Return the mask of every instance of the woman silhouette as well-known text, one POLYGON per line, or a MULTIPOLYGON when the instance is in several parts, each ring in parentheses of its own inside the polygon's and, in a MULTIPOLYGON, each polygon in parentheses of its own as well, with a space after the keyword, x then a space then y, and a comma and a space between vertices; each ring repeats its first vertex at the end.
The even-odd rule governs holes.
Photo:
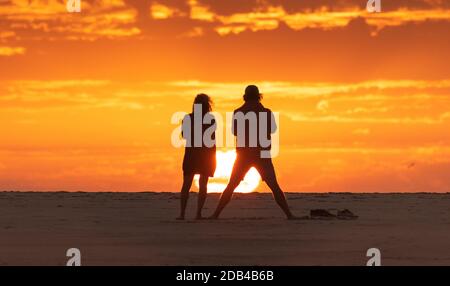
POLYGON ((193 112, 184 117, 182 125, 182 137, 186 139, 186 145, 183 163, 183 184, 181 190, 181 211, 180 216, 176 219, 184 220, 185 216, 185 211, 191 186, 195 175, 199 175, 199 188, 197 212, 196 219, 202 219, 202 209, 206 200, 208 179, 213 176, 216 168, 216 150, 215 137, 216 123, 214 117, 210 112, 212 111, 212 101, 208 95, 204 94, 200 94, 195 97, 193 108, 193 112))

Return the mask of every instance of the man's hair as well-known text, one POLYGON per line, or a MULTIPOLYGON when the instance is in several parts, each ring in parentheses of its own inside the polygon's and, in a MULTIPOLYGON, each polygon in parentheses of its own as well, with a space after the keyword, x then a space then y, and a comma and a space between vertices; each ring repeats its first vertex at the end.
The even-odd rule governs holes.
POLYGON ((250 101, 261 101, 262 97, 262 95, 259 91, 258 87, 255 85, 250 85, 245 89, 245 93, 243 97, 245 102, 250 101))
POLYGON ((261 101, 262 99, 262 95, 260 94, 245 94, 244 97, 244 101, 261 101))

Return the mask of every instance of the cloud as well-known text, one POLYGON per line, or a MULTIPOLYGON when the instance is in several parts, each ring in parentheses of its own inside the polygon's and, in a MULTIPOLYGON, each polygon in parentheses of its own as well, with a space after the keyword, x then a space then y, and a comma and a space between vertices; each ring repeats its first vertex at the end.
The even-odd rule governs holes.
MULTIPOLYGON (((11 0, 0 6, 0 14, 11 20, 24 20, 28 21, 51 20, 55 20, 55 16, 59 21, 59 17, 68 16, 69 20, 71 18, 76 19, 76 17, 81 17, 81 14, 75 17, 71 17, 72 14, 67 12, 66 1, 56 0, 11 0)), ((99 13, 113 10, 126 8, 127 6, 123 0, 87 0, 82 2, 82 11, 88 14, 99 13)))
MULTIPOLYGON (((367 1, 355 0, 304 0, 300 1, 284 0, 243 0, 239 1, 239 5, 230 4, 230 0, 199 0, 199 4, 207 6, 211 10, 220 15, 228 15, 245 12, 253 11, 259 7, 276 6, 283 7, 287 12, 292 14, 304 11, 312 11, 319 10, 324 8, 335 11, 352 9, 365 9, 367 1)), ((395 1, 382 1, 382 10, 385 12, 392 11, 404 8, 413 9, 443 9, 450 8, 450 2, 443 0, 397 0, 395 1)))
POLYGON ((74 39, 93 40, 100 38, 118 38, 131 36, 141 34, 139 28, 135 25, 137 16, 137 11, 133 8, 128 7, 124 1, 120 0, 112 0, 82 1, 82 13, 67 13, 65 1, 51 0, 11 0, 0 6, 0 16, 1 22, 17 29, 13 31, 20 38, 31 39, 35 38, 30 31, 40 32, 51 34, 54 38, 74 40, 74 39))
POLYGON ((188 3, 190 7, 190 18, 194 20, 213 22, 216 20, 216 14, 210 11, 210 9, 206 6, 200 4, 198 0, 188 0, 188 3))
POLYGON ((1 42, 5 42, 10 39, 15 37, 16 35, 17 34, 13 31, 0 31, 0 40, 1 42))
MULTIPOLYGON (((348 115, 355 115, 369 113, 385 113, 391 110, 386 106, 362 106, 361 102, 377 102, 385 104, 389 101, 401 106, 406 102, 412 103, 416 100, 426 107, 425 102, 434 103, 440 100, 447 100, 450 92, 450 80, 429 81, 417 80, 377 80, 352 83, 284 82, 257 81, 253 83, 259 86, 260 90, 271 98, 291 100, 314 100, 316 109, 322 111, 329 110, 330 101, 342 103, 350 101, 358 104, 343 109, 342 113, 348 115)), ((248 83, 242 82, 214 82, 193 80, 189 81, 164 81, 152 82, 147 81, 135 82, 134 86, 126 82, 106 80, 94 80, 85 79, 81 80, 25 80, 3 81, 3 85, 0 89, 5 96, 10 92, 20 92, 27 95, 34 95, 38 97, 41 92, 70 92, 74 91, 85 92, 98 92, 109 93, 111 89, 115 90, 114 94, 119 94, 125 97, 134 92, 142 93, 151 97, 156 96, 170 96, 177 95, 181 97, 193 95, 199 91, 209 93, 219 99, 239 98, 248 83)))
MULTIPOLYGON (((358 97, 352 96, 348 97, 348 94, 357 93, 364 93, 359 99, 363 100, 378 99, 385 99, 386 97, 382 94, 366 95, 375 91, 383 91, 408 89, 407 99, 418 98, 423 99, 432 95, 426 94, 416 95, 417 91, 421 91, 429 89, 442 89, 450 91, 450 80, 432 80, 428 81, 422 80, 372 80, 352 83, 314 82, 264 81, 259 81, 255 83, 259 86, 263 93, 270 94, 275 94, 282 97, 294 97, 299 99, 315 98, 334 95, 340 99, 358 99, 358 97)), ((231 93, 242 93, 243 83, 237 82, 213 82, 192 80, 190 81, 177 81, 169 82, 170 86, 181 87, 189 91, 191 90, 206 89, 217 95, 227 96, 231 93)))
MULTIPOLYGON (((373 107, 369 108, 365 107, 356 107, 346 111, 345 113, 351 115, 367 113, 385 113, 390 109, 387 107, 373 107)), ((370 97, 365 99, 369 99, 370 101, 370 97)), ((386 100, 385 98, 384 100, 386 100)))
POLYGON ((11 85, 22 88, 32 90, 49 90, 71 88, 98 87, 102 87, 107 85, 111 83, 110 81, 106 80, 53 80, 48 81, 28 80, 19 80, 10 82, 11 85))
MULTIPOLYGON (((9 1, 0 8, 0 26, 5 27, 0 38, 0 46, 24 46, 27 50, 25 56, 8 59, 2 57, 0 65, 7 59, 10 68, 9 72, 0 71, 0 78, 41 78, 42 74, 40 67, 45 66, 45 77, 74 78, 103 78, 107 77, 160 80, 185 79, 187 74, 190 78, 215 81, 235 81, 246 80, 344 82, 370 80, 375 78, 410 79, 439 79, 448 78, 449 74, 447 65, 449 44, 445 36, 450 26, 447 16, 448 7, 432 7, 428 5, 403 5, 409 10, 400 10, 400 6, 375 15, 365 13, 362 6, 353 1, 351 5, 334 5, 332 1, 258 1, 244 0, 237 5, 232 1, 194 1, 170 0, 142 1, 83 1, 83 13, 66 13, 63 1, 48 2, 34 1, 9 1), (62 63, 72 68, 62 68, 62 63), (28 68, 22 67, 25 60, 28 68), (92 58, 96 65, 92 69, 92 58), (245 62, 246 68, 239 68, 245 62), (302 2, 295 5, 289 2, 302 2)), ((349 1, 333 1, 343 3, 349 1)))
MULTIPOLYGON (((352 20, 363 19, 376 30, 391 26, 397 26, 409 23, 429 21, 450 21, 450 10, 442 5, 415 5, 390 7, 381 13, 367 13, 365 6, 358 2, 351 2, 347 5, 336 5, 329 1, 316 6, 314 2, 308 1, 295 9, 287 1, 247 1, 240 5, 232 5, 217 1, 210 1, 188 0, 188 4, 190 8, 190 14, 181 14, 193 20, 215 23, 214 29, 219 35, 237 34, 247 31, 276 30, 282 23, 294 30, 300 30, 308 28, 329 30, 327 29, 341 28, 349 25, 352 20)), ((163 19, 170 18, 167 13, 172 14, 173 9, 159 4, 153 4, 158 6, 163 19)))
POLYGON ((427 145, 425 146, 412 146, 399 148, 390 146, 378 147, 343 146, 330 147, 326 146, 316 147, 295 147, 289 148, 286 152, 290 154, 294 153, 305 154, 309 154, 315 157, 318 153, 327 154, 355 154, 378 155, 388 155, 403 154, 405 158, 413 156, 424 156, 430 159, 435 158, 442 158, 443 161, 447 161, 447 159, 450 154, 450 146, 438 145, 427 145))
POLYGON ((150 13, 153 19, 161 20, 164 19, 168 19, 174 17, 184 16, 184 13, 178 9, 155 2, 154 4, 153 2, 150 8, 150 13))
MULTIPOLYGON (((255 82, 267 97, 275 111, 279 112, 293 127, 306 123, 321 126, 347 126, 346 133, 356 135, 372 135, 371 129, 375 127, 375 131, 382 127, 402 125, 416 126, 421 125, 445 126, 449 121, 450 117, 448 90, 449 81, 379 81, 337 84, 325 83, 265 82, 255 82), (407 94, 398 97, 397 93, 403 93, 403 88, 408 90, 407 94), (374 89, 378 89, 377 93, 373 95, 374 89), (330 109, 331 102, 334 109, 330 109), (391 93, 392 88, 395 92, 391 93)), ((231 83, 192 81, 158 82, 135 82, 131 83, 100 80, 25 81, 3 81, 0 90, 0 110, 18 110, 30 112, 41 112, 49 110, 74 108, 79 109, 142 110, 156 109, 160 102, 170 112, 183 110, 167 106, 167 98, 171 98, 179 102, 178 106, 190 106, 192 96, 200 92, 210 94, 218 103, 217 108, 219 112, 231 109, 239 103, 246 83, 231 83)))
POLYGON ((446 114, 441 114, 435 117, 407 117, 409 116, 401 117, 354 117, 334 115, 320 116, 305 114, 297 112, 284 112, 283 114, 289 118, 294 121, 301 122, 328 123, 353 123, 392 124, 423 124, 427 125, 442 124, 444 120, 444 115, 446 114))
MULTIPOLYGON (((299 157, 303 159, 295 164, 296 180, 303 182, 295 191, 312 192, 448 192, 450 181, 446 175, 449 171, 450 163, 448 159, 450 154, 450 147, 441 145, 422 146, 398 148, 382 146, 376 148, 364 147, 346 147, 288 148, 286 152, 286 159, 299 157)), ((279 170, 288 177, 289 170, 279 170)))
POLYGON ((42 148, 36 146, 27 148, 0 148, 0 156, 8 168, 2 171, 0 177, 0 189, 4 190, 8 189, 12 190, 73 191, 169 191, 174 190, 179 183, 172 175, 170 179, 163 175, 172 174, 179 158, 167 159, 168 153, 153 149, 148 144, 144 147, 134 146, 115 147, 110 145, 109 147, 86 147, 42 148), (158 168, 151 166, 159 166, 158 162, 165 162, 158 168), (148 182, 157 182, 149 187, 148 182), (21 163, 16 158, 22 158, 21 163))
MULTIPOLYGON (((200 92, 210 92, 215 102, 215 110, 222 114, 242 104, 242 94, 247 82, 166 81, 159 82, 74 79, 70 80, 0 81, 0 121, 4 123, 3 137, 0 143, 0 159, 8 168, 1 172, 0 181, 2 188, 58 189, 67 188, 90 190, 101 188, 115 190, 136 190, 161 188, 165 191, 173 191, 181 181, 155 180, 164 173, 171 179, 175 176, 182 158, 182 150, 173 150, 167 139, 174 127, 168 122, 173 112, 191 110, 193 97, 200 92)), ((447 81, 419 81, 415 80, 389 81, 372 81, 340 83, 254 81, 265 95, 263 103, 281 114, 280 123, 282 149, 277 160, 280 177, 289 189, 296 191, 348 191, 425 190, 445 191, 448 174, 448 159, 450 154, 448 129, 450 123, 449 94, 447 81), (323 100, 331 104, 326 113, 317 112, 317 103, 323 100), (303 116, 298 121, 288 119, 291 114, 303 116)))
POLYGON ((154 97, 162 97, 167 96, 167 92, 160 92, 157 90, 148 91, 149 85, 144 82, 137 84, 137 86, 124 84, 105 80, 60 80, 48 81, 26 80, 19 80, 17 81, 1 81, 0 92, 0 110, 35 112, 47 112, 52 110, 83 109, 94 109, 141 110, 145 109, 149 110, 154 108, 159 105, 154 102, 154 97))
POLYGON ((278 28, 281 22, 294 30, 300 30, 308 28, 320 29, 324 30, 345 27, 353 20, 358 19, 365 19, 368 24, 378 30, 390 26, 399 26, 408 23, 413 23, 422 22, 430 20, 439 21, 450 21, 450 10, 402 10, 380 13, 368 13, 364 10, 356 9, 345 11, 331 11, 326 8, 316 11, 309 11, 292 14, 287 13, 282 7, 275 7, 269 6, 262 11, 230 15, 217 18, 221 24, 215 29, 219 34, 224 35, 232 33, 240 33, 249 30, 253 31, 268 30, 273 30, 278 28))
POLYGON ((322 100, 317 104, 316 108, 318 108, 316 109, 322 112, 326 112, 328 110, 329 106, 329 102, 326 100, 322 100))
POLYGON ((370 133, 370 129, 368 128, 361 128, 353 130, 353 134, 358 135, 369 135, 370 133))
MULTIPOLYGON (((348 26, 354 19, 363 19, 376 30, 392 26, 429 21, 450 21, 450 10, 447 5, 423 2, 422 5, 410 5, 390 7, 381 13, 367 13, 364 5, 356 1, 346 3, 342 2, 337 4, 330 1, 324 1, 319 2, 307 1, 301 4, 293 4, 288 1, 246 1, 237 5, 232 4, 228 1, 212 1, 190 0, 182 1, 166 0, 156 1, 146 4, 133 1, 116 0, 112 1, 100 0, 95 1, 83 0, 82 13, 67 13, 65 2, 56 0, 11 0, 0 6, 0 16, 5 24, 18 27, 19 36, 28 37, 28 33, 23 33, 19 30, 29 29, 51 33, 56 37, 63 37, 69 39, 95 40, 102 37, 117 38, 140 35, 143 31, 138 24, 138 14, 148 16, 140 18, 144 23, 150 20, 171 21, 175 18, 187 18, 191 20, 188 24, 188 30, 199 29, 198 22, 211 23, 208 27, 220 35, 237 34, 247 31, 277 30, 282 24, 294 30, 302 30, 307 28, 328 30, 348 26)), ((147 33, 155 33, 153 29, 149 29, 147 33)))
POLYGON ((10 56, 21 55, 25 54, 26 48, 22 47, 14 47, 4 46, 0 46, 0 56, 10 56))

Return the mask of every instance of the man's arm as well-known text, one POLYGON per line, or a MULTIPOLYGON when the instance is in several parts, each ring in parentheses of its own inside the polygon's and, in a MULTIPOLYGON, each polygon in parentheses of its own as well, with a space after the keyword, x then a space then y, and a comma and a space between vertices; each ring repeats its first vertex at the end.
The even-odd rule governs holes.
POLYGON ((235 117, 236 113, 236 111, 234 111, 232 119, 232 134, 235 136, 237 136, 237 121, 235 117))
POLYGON ((272 134, 276 132, 277 130, 277 126, 276 122, 275 117, 272 111, 268 110, 270 111, 270 133, 272 134))

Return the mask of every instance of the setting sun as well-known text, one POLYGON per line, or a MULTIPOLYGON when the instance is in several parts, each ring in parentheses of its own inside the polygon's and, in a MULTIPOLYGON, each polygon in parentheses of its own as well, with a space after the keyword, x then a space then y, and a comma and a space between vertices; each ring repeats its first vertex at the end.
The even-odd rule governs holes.
MULTIPOLYGON (((208 193, 221 193, 225 188, 227 184, 231 174, 234 162, 236 158, 236 153, 233 149, 229 151, 217 151, 216 156, 217 161, 217 165, 215 173, 213 178, 210 178, 208 185, 208 193)), ((254 191, 258 186, 260 182, 261 178, 258 172, 255 168, 251 168, 243 180, 235 191, 241 193, 249 193, 254 191)), ((198 174, 195 178, 195 186, 199 187, 198 174)))

